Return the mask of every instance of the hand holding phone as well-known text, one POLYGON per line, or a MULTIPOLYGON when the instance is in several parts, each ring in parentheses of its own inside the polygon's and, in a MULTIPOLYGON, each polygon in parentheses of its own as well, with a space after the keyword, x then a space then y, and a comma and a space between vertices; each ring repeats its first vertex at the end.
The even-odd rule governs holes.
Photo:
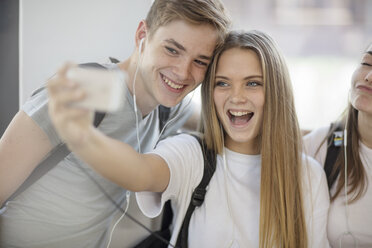
POLYGON ((75 82, 83 89, 86 94, 84 100, 74 103, 74 106, 82 107, 87 109, 105 112, 111 112, 116 111, 123 107, 126 90, 127 89, 125 84, 127 77, 126 73, 120 70, 113 70, 95 69, 87 68, 73 67, 67 71, 67 78, 75 82))

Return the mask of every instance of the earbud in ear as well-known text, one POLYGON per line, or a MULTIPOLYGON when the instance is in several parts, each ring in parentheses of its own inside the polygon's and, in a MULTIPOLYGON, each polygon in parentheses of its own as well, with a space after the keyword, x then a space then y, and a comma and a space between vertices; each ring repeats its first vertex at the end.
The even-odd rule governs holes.
POLYGON ((140 54, 142 50, 143 41, 144 43, 145 38, 142 38, 140 41, 139 48, 140 54))

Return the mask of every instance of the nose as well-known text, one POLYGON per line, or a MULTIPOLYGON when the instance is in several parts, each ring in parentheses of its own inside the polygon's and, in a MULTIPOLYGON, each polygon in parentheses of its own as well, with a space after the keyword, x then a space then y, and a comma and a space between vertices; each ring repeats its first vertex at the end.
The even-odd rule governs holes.
POLYGON ((175 73, 176 73, 179 79, 179 80, 183 81, 188 79, 189 77, 192 63, 193 62, 188 59, 185 59, 181 60, 175 65, 176 69, 175 73))
POLYGON ((365 81, 369 82, 367 83, 372 83, 372 69, 368 71, 365 77, 365 81))
POLYGON ((231 91, 231 95, 230 98, 231 102, 236 104, 240 103, 244 103, 246 101, 246 97, 244 91, 244 90, 239 87, 233 87, 231 91))

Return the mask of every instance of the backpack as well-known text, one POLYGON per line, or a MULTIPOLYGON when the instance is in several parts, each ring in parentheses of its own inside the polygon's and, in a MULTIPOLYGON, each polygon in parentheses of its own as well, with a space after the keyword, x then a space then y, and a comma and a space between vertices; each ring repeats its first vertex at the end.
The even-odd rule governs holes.
POLYGON ((202 149, 203 153, 204 163, 204 167, 203 176, 198 186, 194 190, 179 233, 178 236, 177 241, 175 246, 171 245, 169 241, 171 236, 170 227, 173 218, 173 214, 171 206, 170 200, 167 201, 164 206, 163 215, 162 219, 161 230, 154 232, 134 247, 135 248, 167 248, 169 244, 173 247, 182 248, 188 248, 188 230, 191 217, 196 207, 199 207, 203 204, 205 195, 207 190, 206 189, 215 171, 216 167, 216 154, 214 151, 207 148, 203 140, 199 136, 191 134, 193 137, 197 139, 202 149))
POLYGON ((340 172, 340 171, 339 167, 332 175, 333 168, 339 154, 343 147, 342 142, 343 144, 343 129, 340 123, 331 123, 330 127, 330 131, 333 130, 333 134, 329 136, 327 140, 327 151, 326 158, 324 166, 324 171, 325 171, 329 189, 330 190, 334 184, 340 172))
MULTIPOLYGON (((67 156, 71 153, 67 147, 64 143, 60 143, 50 151, 42 161, 38 165, 32 172, 28 177, 18 188, 3 204, 0 208, 2 211, 8 201, 12 200, 24 191, 54 167, 67 156)), ((160 105, 159 106, 159 132, 162 130, 168 120, 170 113, 170 108, 160 105)), ((97 128, 104 118, 106 113, 100 112, 96 112, 94 118, 94 126, 97 128)), ((106 69, 107 68, 97 63, 86 63, 84 64, 80 64, 79 67, 86 68, 106 69)), ((32 97, 41 91, 46 87, 42 87, 34 92, 33 91, 32 97)), ((113 62, 118 62, 111 58, 109 59, 113 62)))

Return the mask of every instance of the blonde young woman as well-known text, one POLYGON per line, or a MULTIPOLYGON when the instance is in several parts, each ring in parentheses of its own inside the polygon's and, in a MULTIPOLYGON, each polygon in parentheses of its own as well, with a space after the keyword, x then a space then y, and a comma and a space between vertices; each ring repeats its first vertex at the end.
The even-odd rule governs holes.
MULTIPOLYGON (((218 154, 216 170, 209 184, 204 203, 193 212, 189 228, 188 247, 328 247, 326 228, 329 199, 325 176, 320 166, 313 160, 306 158, 301 152, 301 137, 295 112, 291 87, 285 63, 271 38, 258 31, 241 33, 232 32, 218 51, 209 69, 208 75, 202 87, 203 134, 207 146, 218 154)), ((171 198, 174 211, 173 229, 171 243, 175 244, 193 190, 200 182, 203 172, 203 153, 197 140, 186 133, 161 141, 153 152, 146 154, 139 154, 126 144, 116 141, 102 134, 89 123, 89 113, 82 111, 77 118, 78 110, 50 113, 59 133, 66 140, 69 147, 101 174, 121 186, 137 192, 137 199, 142 211, 149 217, 158 216, 165 201, 171 198)), ((72 103, 59 96, 58 91, 63 85, 56 83, 49 86, 52 101, 62 104, 72 103)), ((78 89, 73 89, 74 101, 80 100, 83 93, 78 89)))
MULTIPOLYGON (((340 138, 345 130, 347 134, 347 143, 345 148, 345 142, 340 142, 339 151, 335 160, 330 168, 329 182, 334 179, 334 182, 330 189, 331 199, 331 204, 329 213, 328 230, 329 241, 333 247, 372 247, 372 230, 370 226, 372 223, 372 163, 372 42, 363 54, 360 63, 355 70, 352 76, 348 107, 340 121, 335 127, 340 126, 340 138), (345 150, 346 152, 347 161, 345 164, 345 150)), ((309 154, 325 166, 327 152, 327 141, 330 137, 333 143, 334 128, 330 131, 329 126, 317 129, 313 131, 304 138, 304 143, 309 154)))

